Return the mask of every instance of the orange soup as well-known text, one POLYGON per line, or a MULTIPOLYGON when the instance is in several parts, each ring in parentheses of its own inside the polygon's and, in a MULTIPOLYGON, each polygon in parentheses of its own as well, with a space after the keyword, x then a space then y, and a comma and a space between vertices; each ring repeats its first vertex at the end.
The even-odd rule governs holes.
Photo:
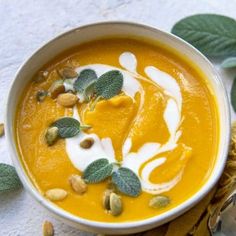
POLYGON ((179 205, 195 194, 204 184, 212 173, 216 158, 218 141, 218 117, 215 99, 202 73, 190 62, 168 49, 161 46, 139 40, 115 38, 95 41, 78 46, 60 55, 41 69, 27 86, 18 106, 15 125, 18 148, 25 169, 38 191, 50 201, 74 215, 91 220, 107 222, 123 222, 147 219, 167 211, 179 205))

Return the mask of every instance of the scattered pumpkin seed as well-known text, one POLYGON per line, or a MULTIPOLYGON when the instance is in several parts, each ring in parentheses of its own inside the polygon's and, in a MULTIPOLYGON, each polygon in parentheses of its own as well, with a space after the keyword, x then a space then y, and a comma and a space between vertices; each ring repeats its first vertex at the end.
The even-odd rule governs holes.
POLYGON ((48 145, 49 146, 53 145, 55 143, 59 136, 59 129, 56 127, 49 127, 46 132, 45 137, 46 142, 48 145))
POLYGON ((57 100, 58 104, 62 105, 60 106, 68 107, 72 107, 77 103, 78 99, 79 98, 75 95, 71 93, 63 93, 59 95, 58 94, 57 100))
POLYGON ((110 208, 110 196, 112 192, 112 190, 108 189, 104 192, 103 197, 103 201, 102 201, 104 209, 108 210, 109 212, 110 208))
POLYGON ((38 102, 42 102, 46 97, 47 95, 47 91, 43 90, 41 90, 37 92, 36 95, 36 99, 38 102))
POLYGON ((48 76, 48 71, 39 71, 34 80, 36 83, 40 83, 45 81, 47 76, 48 76))
POLYGON ((170 201, 169 197, 165 196, 164 196, 158 195, 160 196, 156 196, 152 198, 149 202, 149 206, 156 209, 161 208, 163 208, 167 206, 170 202, 170 201))
POLYGON ((84 140, 80 142, 80 147, 84 149, 89 149, 91 146, 92 148, 92 146, 94 143, 94 139, 92 138, 88 138, 84 139, 84 140))
POLYGON ((54 188, 56 189, 51 189, 46 192, 45 194, 48 199, 52 201, 58 201, 62 200, 66 198, 68 194, 65 190, 58 188, 54 188))
POLYGON ((54 236, 54 228, 52 223, 48 221, 45 221, 43 225, 43 236, 54 236))
POLYGON ((53 99, 57 98, 58 95, 65 92, 65 87, 63 83, 63 80, 56 80, 51 86, 48 91, 49 92, 49 96, 53 99))
POLYGON ((83 179, 82 180, 81 176, 77 175, 72 175, 69 179, 69 181, 71 185, 72 188, 76 193, 81 194, 85 193, 87 190, 87 185, 83 179))
POLYGON ((117 216, 121 214, 123 210, 122 201, 120 196, 114 193, 111 193, 110 196, 110 212, 113 216, 117 216))
POLYGON ((0 136, 1 138, 4 134, 4 124, 2 123, 0 123, 0 136))
POLYGON ((74 68, 70 67, 65 67, 59 70, 58 71, 59 76, 63 79, 68 79, 78 77, 78 73, 76 72, 74 68))

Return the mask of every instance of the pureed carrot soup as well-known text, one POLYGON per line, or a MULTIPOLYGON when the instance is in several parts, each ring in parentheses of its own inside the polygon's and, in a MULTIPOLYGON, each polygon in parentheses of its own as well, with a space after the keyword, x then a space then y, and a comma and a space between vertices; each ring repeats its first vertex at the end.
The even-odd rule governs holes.
POLYGON ((16 118, 16 135, 19 152, 26 171, 40 193, 63 209, 75 215, 91 220, 109 222, 119 222, 141 220, 158 215, 182 203, 198 191, 207 180, 214 166, 217 152, 218 138, 218 116, 214 97, 200 72, 191 63, 184 60, 167 49, 141 41, 117 38, 91 42, 80 46, 61 55, 38 72, 26 88, 18 107, 16 118))

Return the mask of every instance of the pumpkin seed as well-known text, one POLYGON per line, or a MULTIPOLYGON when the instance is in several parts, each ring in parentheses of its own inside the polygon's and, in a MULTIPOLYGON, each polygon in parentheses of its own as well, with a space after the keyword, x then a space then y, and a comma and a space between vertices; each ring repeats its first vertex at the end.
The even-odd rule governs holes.
POLYGON ((4 124, 2 123, 0 123, 0 136, 1 138, 4 134, 4 124))
POLYGON ((69 67, 65 67, 60 70, 58 70, 58 72, 59 76, 63 79, 68 79, 78 77, 78 73, 73 69, 75 68, 69 67))
POLYGON ((92 138, 86 138, 88 139, 84 139, 84 140, 80 142, 80 147, 84 149, 89 149, 94 143, 94 139, 92 138))
POLYGON ((65 92, 65 87, 63 83, 63 80, 58 80, 54 82, 51 86, 48 91, 49 92, 49 96, 53 99, 57 98, 58 95, 65 92))
POLYGON ((47 76, 48 76, 48 71, 39 71, 34 80, 36 83, 40 83, 45 81, 47 76))
POLYGON ((43 90, 41 90, 37 92, 36 95, 36 99, 38 102, 42 102, 46 97, 47 95, 47 91, 43 90))
POLYGON ((87 190, 87 185, 83 179, 82 180, 81 176, 77 175, 72 175, 69 179, 69 181, 71 185, 72 188, 76 193, 81 194, 85 193, 87 190))
POLYGON ((103 197, 103 203, 102 201, 104 209, 108 210, 109 212, 110 208, 110 196, 112 192, 112 190, 108 189, 104 192, 103 197))
POLYGON ((74 106, 77 102, 78 101, 78 97, 75 95, 71 93, 63 93, 59 95, 58 94, 57 100, 58 104, 60 104, 62 106, 66 107, 70 107, 74 106))
POLYGON ((152 198, 149 202, 149 206, 156 209, 161 208, 163 208, 167 206, 170 202, 170 201, 169 197, 165 196, 164 196, 158 195, 160 196, 156 196, 152 198))
POLYGON ((55 143, 59 136, 59 129, 56 127, 49 127, 46 132, 45 137, 46 142, 48 145, 49 146, 53 145, 55 143))
POLYGON ((54 228, 52 223, 48 221, 45 221, 43 225, 43 236, 54 236, 54 228))
POLYGON ((120 196, 114 193, 111 193, 110 196, 110 212, 113 216, 117 216, 121 214, 123 210, 123 208, 121 198, 120 196))
POLYGON ((46 192, 45 194, 48 199, 52 201, 60 201, 66 198, 68 194, 67 193, 65 190, 58 188, 54 188, 56 189, 51 189, 46 192))

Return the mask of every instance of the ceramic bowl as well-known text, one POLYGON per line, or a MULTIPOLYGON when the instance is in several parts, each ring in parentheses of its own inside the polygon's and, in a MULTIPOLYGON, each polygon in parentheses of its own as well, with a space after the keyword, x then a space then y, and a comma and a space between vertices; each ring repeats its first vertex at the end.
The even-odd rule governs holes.
POLYGON ((11 86, 7 103, 6 120, 6 135, 10 153, 13 163, 22 182, 26 190, 42 205, 63 221, 82 230, 105 234, 125 234, 134 233, 150 229, 165 223, 179 216, 192 207, 203 198, 216 183, 222 172, 226 161, 228 149, 230 133, 230 124, 229 103, 227 97, 226 91, 218 74, 212 65, 200 52, 184 41, 173 35, 148 26, 126 22, 103 22, 79 27, 69 31, 55 38, 47 43, 35 52, 19 69, 11 86), (24 88, 32 77, 43 65, 51 60, 57 55, 70 48, 89 41, 102 38, 112 37, 116 36, 138 38, 144 38, 154 42, 158 42, 178 52, 184 57, 191 61, 205 74, 212 91, 215 95, 219 111, 220 138, 216 163, 211 175, 207 181, 197 193, 181 204, 174 208, 164 213, 148 219, 137 221, 118 223, 109 223, 92 221, 78 217, 67 212, 45 199, 37 190, 30 180, 23 167, 16 147, 16 142, 14 132, 14 122, 17 105, 24 88))

